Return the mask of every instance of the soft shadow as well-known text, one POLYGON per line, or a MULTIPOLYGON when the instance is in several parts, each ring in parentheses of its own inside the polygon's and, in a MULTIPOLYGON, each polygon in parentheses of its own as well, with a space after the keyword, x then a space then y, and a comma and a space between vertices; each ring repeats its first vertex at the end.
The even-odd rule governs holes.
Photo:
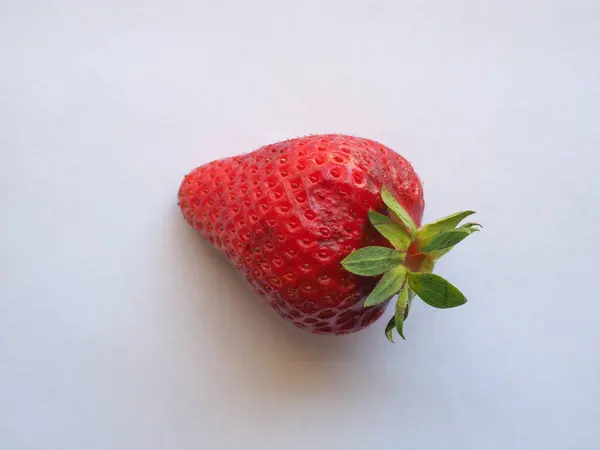
POLYGON ((268 390, 279 395, 318 395, 319 391, 329 389, 344 377, 348 377, 348 369, 355 364, 363 364, 372 352, 372 339, 362 333, 346 336, 320 336, 298 329, 281 318, 252 290, 243 278, 221 253, 203 240, 200 235, 190 228, 177 211, 171 218, 172 225, 169 229, 174 265, 173 270, 180 271, 179 301, 183 302, 187 314, 186 325, 193 328, 198 343, 195 351, 209 354, 210 361, 217 361, 220 368, 215 368, 215 374, 220 377, 231 377, 230 381, 236 391, 245 389, 238 384, 252 383, 254 391, 268 390))

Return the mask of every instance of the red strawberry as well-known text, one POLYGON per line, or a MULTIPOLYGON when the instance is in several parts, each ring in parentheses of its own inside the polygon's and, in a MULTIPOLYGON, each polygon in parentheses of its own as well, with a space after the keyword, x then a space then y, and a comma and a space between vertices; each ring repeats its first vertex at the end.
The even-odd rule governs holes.
MULTIPOLYGON (((299 327, 318 333, 344 334, 357 331, 371 324, 382 315, 390 298, 398 292, 404 305, 389 323, 388 338, 394 326, 400 331, 414 292, 420 295, 416 280, 414 289, 407 274, 430 272, 436 259, 451 248, 438 245, 431 253, 423 253, 420 247, 427 242, 417 236, 424 205, 420 180, 410 164, 394 151, 374 141, 343 135, 315 135, 267 145, 251 153, 208 163, 194 170, 186 176, 179 190, 179 203, 185 219, 210 242, 225 253, 260 295, 265 298, 276 312, 299 327), (390 207, 394 221, 376 212, 385 213, 390 207), (365 276, 384 274, 376 288, 377 279, 365 276), (386 290, 381 288, 390 280, 394 281, 386 290)), ((428 232, 426 227, 422 227, 429 240, 451 230, 443 226, 428 232)))

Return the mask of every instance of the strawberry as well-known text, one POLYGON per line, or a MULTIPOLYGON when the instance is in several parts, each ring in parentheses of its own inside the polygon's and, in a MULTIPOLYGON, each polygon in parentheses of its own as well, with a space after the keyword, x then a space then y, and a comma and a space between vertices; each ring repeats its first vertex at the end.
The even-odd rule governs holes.
POLYGON ((473 212, 467 211, 420 228, 424 205, 421 182, 413 168, 402 156, 375 141, 344 135, 314 135, 267 145, 250 153, 212 162, 195 169, 185 177, 179 190, 179 204, 186 221, 207 240, 224 253, 257 291, 279 315, 303 329, 322 334, 344 334, 357 331, 370 325, 382 315, 392 297, 398 294, 396 310, 386 329, 386 334, 391 341, 394 328, 403 336, 402 328, 412 297, 416 294, 429 304, 439 307, 458 306, 466 301, 460 292, 441 277, 431 274, 435 261, 468 235, 477 230, 477 223, 457 228, 460 221, 473 212))

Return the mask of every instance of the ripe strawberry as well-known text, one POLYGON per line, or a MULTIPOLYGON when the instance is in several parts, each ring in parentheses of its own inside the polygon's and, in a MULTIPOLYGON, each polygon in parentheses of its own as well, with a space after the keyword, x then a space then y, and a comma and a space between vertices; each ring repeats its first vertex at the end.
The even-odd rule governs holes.
MULTIPOLYGON (((194 170, 185 177, 179 191, 179 203, 185 219, 212 244, 224 252, 259 294, 263 296, 277 313, 297 326, 318 333, 344 334, 357 331, 371 324, 382 315, 390 298, 398 292, 401 305, 385 330, 389 338, 394 327, 401 334, 410 301, 415 292, 429 303, 432 280, 448 292, 455 288, 440 277, 430 274, 434 262, 467 234, 477 231, 473 224, 424 253, 423 246, 451 231, 467 214, 449 228, 443 221, 419 229, 424 206, 421 182, 410 164, 394 151, 374 141, 343 135, 314 135, 268 145, 251 153, 208 163, 194 170), (421 274, 430 276, 429 280, 417 279, 421 274), (390 209, 393 220, 385 214, 390 209), (382 275, 381 281, 370 277, 382 275)), ((443 295, 436 306, 448 307, 465 301, 443 295)))

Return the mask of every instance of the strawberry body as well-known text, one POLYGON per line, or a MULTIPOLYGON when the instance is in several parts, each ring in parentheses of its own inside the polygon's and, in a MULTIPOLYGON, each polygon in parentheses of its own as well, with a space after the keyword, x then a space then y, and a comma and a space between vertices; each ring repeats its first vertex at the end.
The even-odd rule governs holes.
POLYGON ((358 248, 373 245, 390 247, 389 243, 369 223, 368 210, 385 212, 386 208, 379 194, 383 186, 387 187, 419 226, 424 206, 421 182, 411 165, 401 156, 375 141, 342 135, 314 135, 268 145, 250 153, 209 163, 195 169, 184 178, 179 191, 179 203, 184 217, 201 235, 224 253, 277 313, 297 326, 316 333, 341 334, 358 331, 376 321, 386 308, 387 302, 368 308, 363 307, 363 300, 373 289, 376 279, 357 276, 344 269, 339 262, 358 248))

